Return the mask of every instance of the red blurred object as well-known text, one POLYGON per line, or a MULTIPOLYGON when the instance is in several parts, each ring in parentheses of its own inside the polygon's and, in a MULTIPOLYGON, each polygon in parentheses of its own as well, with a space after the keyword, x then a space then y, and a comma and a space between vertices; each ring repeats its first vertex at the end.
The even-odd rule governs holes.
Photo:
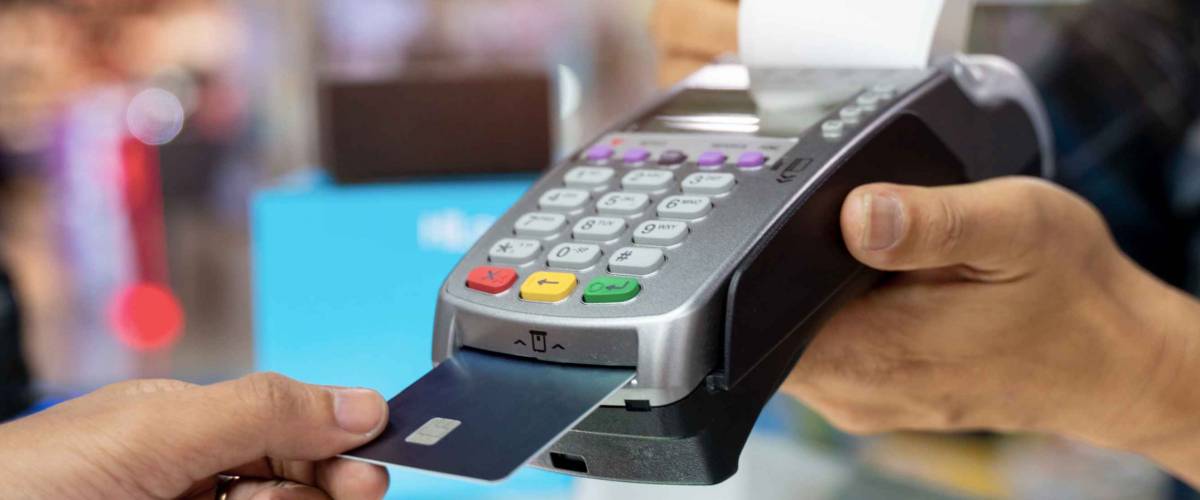
POLYGON ((141 281, 166 284, 168 276, 158 155, 156 148, 142 143, 130 135, 121 142, 121 156, 123 167, 124 196, 133 242, 137 279, 141 281))
POLYGON ((162 203, 157 149, 126 136, 121 145, 123 191, 133 246, 135 270, 134 283, 117 291, 110 304, 110 321, 112 330, 121 342, 137 351, 152 351, 170 347, 181 337, 184 320, 184 313, 178 300, 166 284, 168 277, 162 203))
POLYGON ((110 305, 110 315, 111 327, 123 343, 139 351, 149 351, 161 349, 171 346, 180 338, 184 321, 183 311, 176 297, 165 287, 149 283, 139 283, 119 291, 110 305))

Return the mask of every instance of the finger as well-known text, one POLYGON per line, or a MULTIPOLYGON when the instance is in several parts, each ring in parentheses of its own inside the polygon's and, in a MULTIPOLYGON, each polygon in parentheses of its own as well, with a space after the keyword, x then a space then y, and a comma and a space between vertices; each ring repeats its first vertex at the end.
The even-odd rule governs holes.
POLYGON ((883 270, 904 271, 962 265, 987 273, 997 273, 999 279, 1019 275, 1035 267, 1040 256, 1039 249, 1064 238, 1061 232, 1050 234, 1051 226, 1047 221, 1055 220, 1054 230, 1071 230, 1070 214, 1058 200, 1067 197, 1060 190, 1043 181, 1025 178, 1005 178, 964 185, 931 188, 888 184, 873 184, 859 187, 850 193, 842 207, 842 228, 847 247, 855 257, 867 265, 883 270))
POLYGON ((383 498, 387 491, 389 484, 389 476, 386 468, 367 463, 348 459, 335 458, 317 464, 316 472, 317 478, 317 486, 327 492, 336 500, 377 500, 383 498))
POLYGON ((317 486, 316 467, 315 462, 308 460, 293 460, 269 459, 273 472, 272 477, 281 478, 300 483, 317 486))
MULTIPOLYGON (((275 477, 275 472, 277 467, 272 459, 267 458, 263 458, 240 466, 220 471, 223 474, 242 477, 259 478, 268 478, 275 477)), ((291 478, 285 478, 289 479, 295 480, 291 478)))
POLYGON ((737 27, 738 3, 727 0, 658 0, 651 18, 651 28, 660 49, 668 55, 679 55, 710 60, 720 54, 737 50, 737 27))
POLYGON ((241 448, 241 454, 232 457, 227 467, 247 462, 262 456, 285 460, 317 460, 327 458, 364 443, 379 433, 387 421, 386 401, 376 392, 364 389, 338 388, 308 385, 277 374, 261 373, 195 391, 196 397, 225 406, 224 417, 203 428, 213 433, 213 439, 231 449, 241 448))
POLYGON ((661 0, 656 2, 651 18, 651 28, 656 44, 658 63, 657 80, 661 86, 671 86, 712 61, 719 55, 735 51, 737 47, 737 4, 735 0, 661 0))
POLYGON ((247 478, 270 479, 268 478, 281 479, 313 486, 319 486, 316 481, 316 468, 314 462, 305 460, 287 460, 264 458, 233 468, 222 471, 223 474, 247 478))
POLYGON ((365 443, 381 432, 387 420, 387 405, 378 393, 369 390, 326 387, 304 384, 277 374, 254 374, 234 381, 162 395, 153 420, 157 425, 142 426, 138 435, 140 439, 155 446, 172 446, 171 450, 161 450, 171 456, 198 457, 183 465, 193 481, 267 457, 279 460, 322 460, 365 443))
POLYGON ((657 78, 658 84, 664 87, 668 87, 677 83, 711 62, 711 58, 686 57, 682 56, 666 56, 661 58, 658 64, 657 78))
POLYGON ((328 500, 332 497, 316 487, 285 480, 268 480, 242 479, 237 481, 231 486, 226 498, 230 500, 328 500))

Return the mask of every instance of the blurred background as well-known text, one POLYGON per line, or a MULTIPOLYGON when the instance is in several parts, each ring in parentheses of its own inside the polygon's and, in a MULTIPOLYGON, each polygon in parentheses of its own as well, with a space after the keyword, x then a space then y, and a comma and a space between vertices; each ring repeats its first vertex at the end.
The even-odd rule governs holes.
MULTIPOLYGON (((0 0, 0 261, 12 277, 22 318, 21 348, 32 377, 34 403, 43 405, 130 377, 170 377, 205 383, 271 369, 311 382, 365 385, 392 395, 428 369, 431 320, 436 288, 458 257, 547 165, 636 109, 692 67, 669 63, 654 35, 656 2, 645 0, 0 0)), ((779 398, 770 405, 743 458, 743 472, 717 489, 668 488, 598 483, 530 470, 497 487, 475 486, 393 470, 396 498, 605 498, 619 494, 627 498, 1192 498, 1192 493, 1138 458, 1044 437, 894 435, 867 439, 844 436, 792 401, 779 398)), ((971 51, 1001 53, 1033 69, 1062 29, 1088 2, 983 2, 974 18, 971 51)), ((1178 169, 1197 169, 1185 152, 1178 169)), ((1193 276, 1171 279, 1184 287, 1193 276)))

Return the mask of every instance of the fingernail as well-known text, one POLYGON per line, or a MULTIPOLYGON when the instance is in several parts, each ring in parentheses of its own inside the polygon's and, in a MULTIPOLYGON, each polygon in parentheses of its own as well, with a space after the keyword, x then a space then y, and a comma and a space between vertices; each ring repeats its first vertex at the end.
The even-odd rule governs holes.
POLYGON ((865 219, 861 245, 865 250, 876 251, 887 249, 895 245, 900 237, 902 221, 902 209, 900 201, 893 196, 869 193, 862 196, 862 212, 865 219))
POLYGON ((356 434, 367 434, 381 425, 384 414, 383 406, 380 402, 380 396, 373 391, 365 389, 339 389, 332 389, 334 397, 334 413, 338 426, 348 432, 356 434))

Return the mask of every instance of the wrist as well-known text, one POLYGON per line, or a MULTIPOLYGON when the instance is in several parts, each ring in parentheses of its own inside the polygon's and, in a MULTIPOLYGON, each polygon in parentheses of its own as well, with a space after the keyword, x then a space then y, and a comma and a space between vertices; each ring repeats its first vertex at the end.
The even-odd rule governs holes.
POLYGON ((1200 304, 1192 297, 1158 280, 1121 254, 1118 268, 1103 294, 1108 297, 1107 314, 1100 314, 1103 323, 1101 336, 1111 347, 1111 372, 1100 378, 1104 383, 1095 387, 1098 405, 1091 413, 1089 421, 1079 427, 1075 436, 1098 445, 1126 450, 1144 455, 1184 477, 1194 484, 1200 481, 1200 389, 1196 381, 1200 379, 1200 304))

